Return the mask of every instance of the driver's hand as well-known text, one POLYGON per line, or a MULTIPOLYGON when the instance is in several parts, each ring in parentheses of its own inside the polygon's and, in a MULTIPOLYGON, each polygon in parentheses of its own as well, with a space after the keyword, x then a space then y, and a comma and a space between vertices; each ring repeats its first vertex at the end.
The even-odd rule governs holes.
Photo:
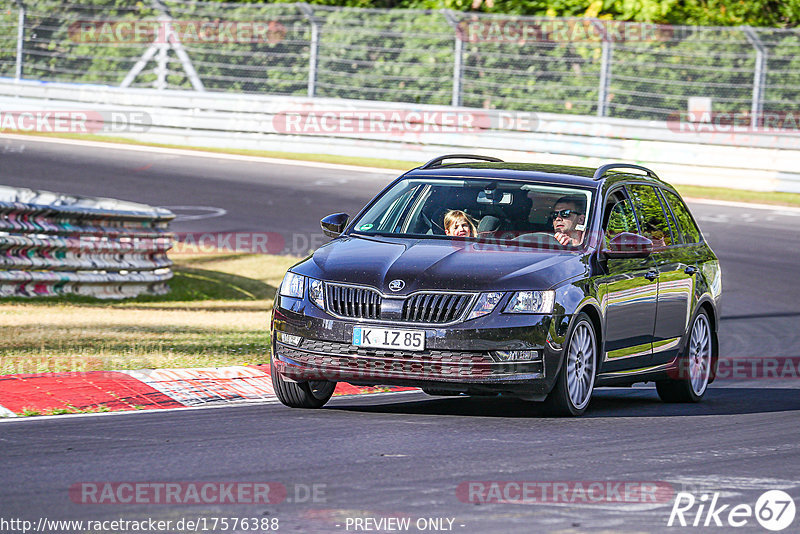
POLYGON ((564 233, 559 232, 555 232, 554 237, 560 244, 566 246, 572 244, 572 240, 570 236, 564 233))

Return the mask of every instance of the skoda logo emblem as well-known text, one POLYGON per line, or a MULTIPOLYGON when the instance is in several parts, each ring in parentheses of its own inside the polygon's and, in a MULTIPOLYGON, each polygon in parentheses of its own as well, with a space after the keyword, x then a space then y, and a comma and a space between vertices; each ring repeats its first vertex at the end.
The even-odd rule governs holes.
POLYGON ((392 281, 391 281, 388 286, 390 290, 396 292, 401 290, 405 287, 405 283, 403 280, 397 279, 392 281))

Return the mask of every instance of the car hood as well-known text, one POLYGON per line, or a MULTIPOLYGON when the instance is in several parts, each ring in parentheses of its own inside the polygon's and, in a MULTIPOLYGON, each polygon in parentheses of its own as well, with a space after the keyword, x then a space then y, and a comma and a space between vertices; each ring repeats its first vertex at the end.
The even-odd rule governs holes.
POLYGON ((403 295, 420 290, 438 289, 459 290, 497 290, 548 289, 565 280, 588 272, 585 254, 562 250, 554 251, 522 246, 503 246, 443 239, 408 239, 381 237, 343 236, 321 247, 309 258, 291 269, 295 272, 318 279, 377 287, 381 292, 403 295), (400 279, 406 284, 401 291, 393 292, 388 289, 389 282, 400 279))

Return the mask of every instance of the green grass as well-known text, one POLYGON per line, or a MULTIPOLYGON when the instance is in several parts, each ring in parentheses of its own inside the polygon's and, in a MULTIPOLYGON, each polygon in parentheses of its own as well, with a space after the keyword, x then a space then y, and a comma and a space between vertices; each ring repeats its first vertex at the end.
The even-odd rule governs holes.
POLYGON ((681 185, 677 184, 676 187, 683 197, 688 197, 743 202, 768 204, 784 206, 800 206, 800 194, 794 193, 756 191, 686 185, 681 185))
POLYGON ((81 409, 67 403, 66 407, 54 408, 42 410, 38 410, 30 408, 23 408, 23 411, 17 414, 18 416, 29 417, 47 415, 60 415, 75 414, 98 413, 103 413, 112 411, 110 408, 104 405, 94 406, 81 409))
POLYGON ((269 314, 276 288, 287 268, 298 260, 292 257, 244 254, 219 254, 196 256, 177 256, 171 293, 163 296, 143 296, 122 301, 105 301, 75 296, 26 299, 17 298, 0 300, 0 323, 4 336, 3 347, 0 353, 0 374, 182 367, 215 367, 269 362, 269 314))

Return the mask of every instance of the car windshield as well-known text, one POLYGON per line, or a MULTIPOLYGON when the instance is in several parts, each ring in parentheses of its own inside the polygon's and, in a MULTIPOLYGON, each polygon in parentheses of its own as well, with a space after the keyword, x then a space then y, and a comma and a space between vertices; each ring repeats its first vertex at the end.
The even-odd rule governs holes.
POLYGON ((487 239, 535 245, 558 245, 571 247, 582 246, 591 205, 592 191, 568 186, 485 179, 406 178, 397 183, 377 200, 353 225, 354 233, 451 239, 487 239))

